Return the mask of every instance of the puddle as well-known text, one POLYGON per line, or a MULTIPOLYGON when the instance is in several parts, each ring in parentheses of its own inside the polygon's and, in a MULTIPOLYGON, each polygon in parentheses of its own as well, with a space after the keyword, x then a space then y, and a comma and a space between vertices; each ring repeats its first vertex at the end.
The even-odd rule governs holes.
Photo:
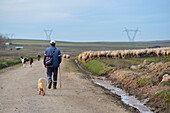
POLYGON ((153 113, 149 108, 144 105, 145 103, 140 102, 138 99, 133 96, 130 96, 126 93, 127 92, 119 88, 113 86, 110 80, 108 80, 103 77, 92 77, 95 78, 91 80, 96 84, 101 86, 109 90, 113 93, 118 95, 121 96, 121 101, 128 105, 133 107, 137 109, 142 113, 153 113))

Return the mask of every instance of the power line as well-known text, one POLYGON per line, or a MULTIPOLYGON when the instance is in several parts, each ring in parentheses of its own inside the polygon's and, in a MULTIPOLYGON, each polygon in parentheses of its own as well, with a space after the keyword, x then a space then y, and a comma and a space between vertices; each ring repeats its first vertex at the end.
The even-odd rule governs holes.
POLYGON ((14 34, 5 34, 6 37, 10 39, 12 39, 14 36, 14 34))

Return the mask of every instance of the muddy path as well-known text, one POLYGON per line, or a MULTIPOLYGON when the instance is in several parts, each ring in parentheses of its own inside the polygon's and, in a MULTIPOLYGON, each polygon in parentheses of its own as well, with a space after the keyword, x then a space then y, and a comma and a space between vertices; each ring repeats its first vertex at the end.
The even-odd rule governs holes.
POLYGON ((46 77, 46 70, 43 66, 42 61, 40 62, 34 62, 32 69, 27 64, 25 68, 20 65, 12 68, 6 69, 6 71, 0 73, 0 113, 57 113, 112 113, 124 113, 129 112, 124 108, 120 105, 114 102, 113 98, 111 98, 105 94, 102 88, 94 86, 89 80, 84 78, 82 73, 77 72, 68 61, 63 61, 61 65, 62 81, 62 88, 54 89, 47 90, 45 96, 38 95, 37 82, 40 77, 46 77))

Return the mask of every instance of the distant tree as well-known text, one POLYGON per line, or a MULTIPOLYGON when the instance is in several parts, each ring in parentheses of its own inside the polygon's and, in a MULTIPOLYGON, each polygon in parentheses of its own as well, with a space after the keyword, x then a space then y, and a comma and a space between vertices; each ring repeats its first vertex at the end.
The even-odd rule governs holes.
POLYGON ((9 40, 8 38, 1 34, 0 35, 0 49, 5 49, 6 47, 6 42, 10 41, 9 40))

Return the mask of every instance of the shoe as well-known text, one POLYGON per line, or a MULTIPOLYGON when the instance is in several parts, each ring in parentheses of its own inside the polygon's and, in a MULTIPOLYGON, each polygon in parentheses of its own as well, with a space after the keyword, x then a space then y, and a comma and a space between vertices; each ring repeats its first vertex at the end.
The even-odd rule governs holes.
POLYGON ((53 89, 57 89, 56 86, 53 86, 53 89))
POLYGON ((48 88, 49 89, 51 89, 52 81, 53 80, 49 81, 48 88))

